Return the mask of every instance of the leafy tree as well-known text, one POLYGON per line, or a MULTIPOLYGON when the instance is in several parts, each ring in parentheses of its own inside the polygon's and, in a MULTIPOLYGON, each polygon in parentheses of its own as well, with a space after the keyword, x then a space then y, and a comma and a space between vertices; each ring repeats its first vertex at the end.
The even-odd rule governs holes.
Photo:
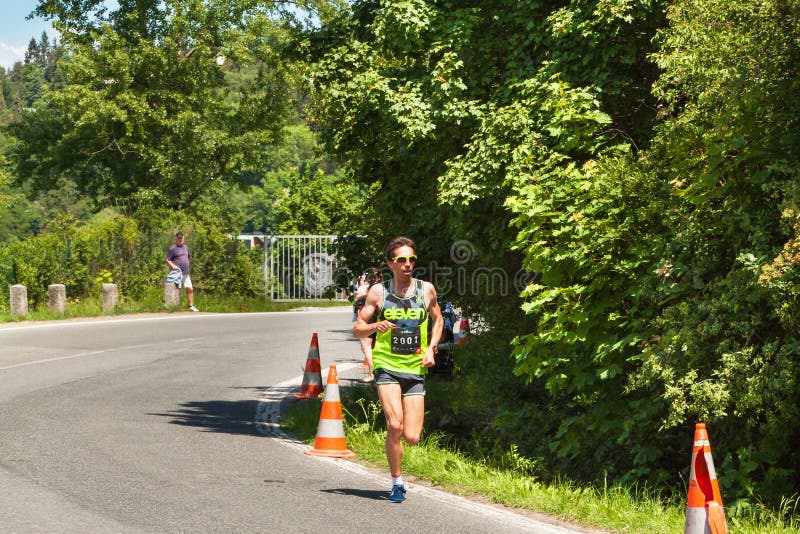
POLYGON ((665 119, 642 166, 668 187, 670 208, 665 214, 668 232, 657 295, 664 308, 654 325, 659 335, 646 347, 638 383, 656 384, 666 408, 661 424, 668 429, 701 418, 712 423, 722 443, 728 482, 741 496, 775 503, 800 489, 795 441, 800 432, 800 389, 795 378, 799 370, 795 286, 798 264, 795 252, 800 146, 798 88, 800 55, 785 43, 796 42, 800 33, 800 3, 773 1, 759 3, 706 0, 699 2, 675 2, 670 12, 671 27, 661 35, 662 48, 656 57, 664 72, 655 89, 664 102, 665 119))
POLYGON ((35 38, 31 38, 28 45, 24 58, 25 63, 35 62, 39 63, 42 55, 39 44, 35 38))
POLYGON ((351 11, 313 36, 315 116, 327 145, 371 188, 378 226, 386 235, 409 231, 441 262, 447 262, 448 244, 456 237, 473 245, 464 269, 499 269, 536 276, 521 292, 500 300, 486 285, 459 299, 486 319, 496 348, 513 340, 516 372, 532 385, 511 388, 516 398, 495 398, 494 435, 524 438, 521 451, 546 459, 551 470, 591 481, 607 473, 618 479, 677 484, 676 474, 686 468, 681 451, 695 421, 702 419, 714 425, 732 494, 776 503, 799 488, 797 456, 790 452, 798 434, 797 342, 798 196, 797 52, 798 10, 797 2, 691 1, 501 2, 489 3, 398 1, 356 1, 351 11), (523 397, 539 405, 513 416, 523 397), (621 445, 637 454, 619 456, 621 445))
POLYGON ((51 43, 47 33, 43 32, 39 40, 32 38, 26 51, 24 61, 15 63, 10 70, 0 69, 0 127, 19 119, 25 108, 32 108, 48 88, 63 84, 63 80, 57 68, 57 62, 63 53, 63 47, 56 42, 51 43))
MULTIPOLYGON (((505 200, 514 185, 504 177, 507 162, 490 157, 485 161, 457 162, 471 149, 475 155, 493 140, 483 133, 499 126, 493 115, 523 104, 524 93, 553 82, 568 91, 580 87, 598 101, 596 109, 626 110, 612 116, 601 126, 611 136, 636 139, 642 145, 649 130, 633 118, 652 115, 644 87, 656 72, 644 59, 649 50, 643 35, 652 35, 663 19, 658 3, 572 2, 560 8, 533 2, 505 2, 477 5, 471 2, 355 1, 351 12, 312 37, 312 54, 317 60, 313 73, 315 118, 330 150, 353 167, 355 175, 367 185, 376 184, 373 201, 382 213, 380 224, 370 224, 371 234, 377 226, 384 237, 410 232, 433 261, 452 266, 454 244, 469 241, 471 262, 459 264, 459 269, 475 271, 501 269, 513 277, 521 268, 521 256, 510 248, 515 236, 509 225, 512 215, 505 200), (575 63, 576 58, 583 58, 585 69, 575 63)), ((500 313, 507 324, 509 299, 486 290, 456 296, 467 306, 480 307, 484 316, 500 313)), ((508 128, 498 147, 526 143, 524 132, 508 128)), ((557 125, 565 129, 580 121, 582 109, 574 109, 574 122, 557 125)), ((556 142, 570 143, 568 132, 552 134, 556 142)))
POLYGON ((215 3, 175 0, 167 2, 143 1, 121 3, 117 10, 106 11, 101 2, 43 1, 35 13, 55 20, 70 56, 61 64, 69 84, 46 94, 43 104, 11 130, 20 141, 15 156, 17 177, 38 189, 51 187, 58 176, 68 176, 95 198, 127 198, 143 188, 155 191, 163 205, 181 209, 189 206, 216 181, 237 180, 245 173, 261 168, 266 147, 278 141, 286 112, 287 72, 274 58, 283 36, 270 20, 268 12, 254 3, 236 3, 231 10, 215 3), (250 83, 239 88, 236 101, 225 98, 229 87, 225 71, 238 64, 255 66, 257 74, 250 83))
POLYGON ((10 179, 7 168, 7 162, 2 150, 0 150, 0 212, 9 206, 11 197, 7 191, 10 184, 10 179))
POLYGON ((6 101, 6 95, 9 82, 5 74, 5 70, 0 66, 0 125, 5 125, 11 120, 11 111, 7 102, 6 101))
POLYGON ((24 98, 23 96, 25 91, 23 81, 22 70, 23 66, 23 62, 16 62, 5 74, 2 81, 2 91, 5 102, 5 106, 10 113, 6 116, 5 125, 18 117, 22 112, 24 98))
MULTIPOLYGON (((333 162, 323 156, 315 134, 303 122, 286 127, 284 141, 279 145, 270 148, 266 156, 267 164, 263 173, 252 173, 247 180, 253 184, 243 190, 231 190, 231 209, 236 212, 236 219, 243 231, 274 233, 303 231, 313 233, 347 232, 348 215, 360 209, 364 192, 333 162), (313 209, 318 211, 318 217, 306 217, 289 206, 299 207, 316 201, 317 205, 313 209)), ((300 210, 307 214, 308 210, 300 210)))
POLYGON ((21 71, 23 87, 22 102, 24 108, 33 108, 38 101, 42 98, 45 88, 45 83, 44 72, 38 64, 31 62, 26 62, 22 67, 21 71))
POLYGON ((63 78, 58 70, 57 64, 59 59, 63 56, 64 48, 56 41, 51 42, 47 33, 43 31, 38 42, 31 38, 25 58, 25 63, 34 62, 42 69, 45 81, 51 86, 56 86, 63 85, 63 78))
POLYGON ((297 176, 276 202, 277 220, 281 221, 278 231, 285 234, 323 233, 327 234, 344 232, 347 227, 342 223, 351 221, 351 215, 359 207, 358 190, 347 182, 342 175, 326 175, 321 171, 313 171, 309 169, 305 174, 297 176))

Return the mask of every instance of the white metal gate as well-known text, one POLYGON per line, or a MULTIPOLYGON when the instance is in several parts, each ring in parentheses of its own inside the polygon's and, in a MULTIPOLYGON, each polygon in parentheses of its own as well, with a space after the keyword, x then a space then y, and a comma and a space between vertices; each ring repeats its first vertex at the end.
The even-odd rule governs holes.
POLYGON ((313 300, 328 299, 346 301, 348 297, 347 293, 335 287, 338 261, 333 249, 336 236, 328 235, 274 235, 264 237, 265 262, 264 267, 267 293, 273 301, 313 300))

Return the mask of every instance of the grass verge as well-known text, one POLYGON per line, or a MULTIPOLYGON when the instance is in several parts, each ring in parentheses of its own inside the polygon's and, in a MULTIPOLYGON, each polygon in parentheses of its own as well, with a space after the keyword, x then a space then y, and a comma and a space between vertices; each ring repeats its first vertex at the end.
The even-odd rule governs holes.
MULTIPOLYGON (((501 469, 464 454, 444 434, 432 433, 425 436, 418 446, 404 448, 404 474, 423 480, 451 493, 474 497, 533 512, 544 513, 561 520, 589 527, 616 532, 651 534, 683 532, 686 500, 660 494, 647 488, 634 488, 611 485, 603 487, 581 487, 566 480, 545 485, 526 473, 529 466, 524 458, 516 457, 513 450, 508 453, 507 468, 501 469)), ((359 463, 386 469, 388 482, 388 468, 384 454, 384 431, 382 413, 372 388, 357 386, 341 391, 348 448, 357 453, 359 463)), ((783 517, 796 517, 797 500, 786 502, 786 509, 775 512, 765 510, 751 511, 738 517, 727 517, 730 534, 800 533, 800 518, 787 521, 783 517)), ((321 400, 296 402, 282 418, 282 427, 306 443, 313 443, 317 429, 321 400)))

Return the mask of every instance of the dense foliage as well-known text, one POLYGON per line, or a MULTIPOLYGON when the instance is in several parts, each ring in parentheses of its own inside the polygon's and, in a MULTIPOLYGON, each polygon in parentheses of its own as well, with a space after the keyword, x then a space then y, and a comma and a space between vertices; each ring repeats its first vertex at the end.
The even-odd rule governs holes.
POLYGON ((227 237, 240 229, 271 232, 348 233, 341 246, 355 271, 380 262, 382 243, 395 234, 408 234, 420 244, 419 272, 482 324, 484 333, 462 350, 457 378, 434 406, 431 419, 485 456, 520 452, 536 475, 641 483, 683 491, 693 424, 709 423, 721 482, 734 512, 759 503, 779 504, 800 490, 800 399, 798 346, 800 257, 800 192, 797 167, 800 145, 800 1, 785 0, 563 0, 559 2, 420 0, 288 3, 281 23, 275 18, 284 2, 155 0, 124 1, 108 12, 100 0, 42 0, 37 13, 58 22, 64 46, 33 39, 26 62, 1 75, 0 119, 12 125, 0 141, 0 227, 12 235, 0 248, 0 287, 15 280, 30 284, 36 302, 49 282, 69 281, 73 294, 90 291, 92 282, 109 275, 131 294, 161 279, 164 248, 176 226, 187 231, 198 257, 198 280, 220 291, 251 292, 252 258, 227 237), (314 8, 306 21, 298 8, 314 8), (321 157, 317 138, 329 153, 321 157))
POLYGON ((46 307, 48 300, 48 285, 61 283, 66 286, 67 297, 71 301, 99 295, 102 283, 116 283, 123 302, 142 299, 153 290, 159 295, 166 272, 165 256, 176 230, 181 229, 187 236, 186 242, 193 254, 192 273, 195 285, 200 291, 252 296, 262 294, 264 287, 261 251, 248 251, 242 243, 221 230, 226 225, 213 214, 203 213, 196 217, 183 216, 167 210, 144 209, 135 218, 116 214, 109 210, 97 214, 87 221, 80 222, 66 215, 51 223, 47 230, 27 239, 0 245, 0 312, 8 313, 9 285, 21 284, 26 286, 30 305, 46 307))
MULTIPOLYGON (((54 222, 68 216, 78 228, 102 210, 133 217, 164 206, 200 220, 225 235, 246 232, 295 232, 334 233, 342 230, 348 215, 358 209, 360 194, 341 167, 323 156, 302 115, 303 94, 296 81, 303 68, 297 61, 283 58, 289 27, 301 23, 297 5, 284 23, 279 20, 280 3, 155 2, 144 0, 108 6, 102 2, 42 1, 34 13, 53 20, 64 42, 52 45, 46 34, 31 42, 24 60, 0 75, 3 91, 0 113, 5 130, 0 135, 0 230, 6 244, 54 231, 54 222), (204 220, 212 212, 217 219, 204 220)), ((306 2, 321 18, 330 7, 325 2, 306 2)))
POLYGON ((25 54, 24 61, 15 63, 13 67, 7 71, 0 67, 0 125, 6 125, 24 110, 29 109, 39 100, 48 89, 60 86, 64 82, 56 64, 62 56, 64 51, 63 45, 51 40, 47 33, 43 32, 37 41, 34 37, 30 40, 25 54))
MULTIPOLYGON (((341 167, 324 156, 302 116, 303 92, 296 84, 303 65, 283 55, 291 26, 304 23, 297 3, 281 22, 281 2, 132 1, 109 6, 100 1, 49 0, 40 2, 35 14, 54 21, 63 41, 52 45, 46 34, 30 43, 24 60, 0 75, 3 92, 0 114, 4 128, 0 138, 0 310, 7 308, 8 284, 24 283, 33 306, 43 304, 49 283, 66 283, 68 299, 80 299, 97 292, 100 282, 117 282, 124 298, 136 299, 163 284, 165 252, 176 229, 184 231, 195 258, 193 266, 197 288, 208 293, 263 294, 262 256, 259 251, 247 251, 233 238, 238 232, 343 233, 348 218, 359 208, 361 194, 341 167)), ((320 17, 335 6, 313 1, 305 3, 320 17)))
POLYGON ((382 236, 408 232, 420 242, 424 267, 454 265, 448 280, 432 269, 423 273, 452 290, 448 295, 479 314, 488 327, 473 368, 461 369, 466 383, 492 369, 510 369, 502 361, 512 353, 518 385, 501 388, 479 408, 463 396, 454 396, 449 409, 470 421, 456 426, 474 437, 493 435, 495 450, 515 445, 551 472, 588 480, 614 479, 677 486, 686 478, 688 445, 695 421, 709 422, 725 489, 742 506, 763 501, 777 503, 800 490, 796 449, 800 433, 795 285, 797 263, 798 41, 798 2, 612 0, 490 3, 406 0, 393 2, 356 1, 350 12, 311 37, 315 115, 330 150, 353 165, 357 177, 372 187, 375 214, 368 227, 382 236), (468 286, 452 283, 457 276, 478 281, 480 273, 494 273, 509 283, 507 295, 489 277, 468 286))

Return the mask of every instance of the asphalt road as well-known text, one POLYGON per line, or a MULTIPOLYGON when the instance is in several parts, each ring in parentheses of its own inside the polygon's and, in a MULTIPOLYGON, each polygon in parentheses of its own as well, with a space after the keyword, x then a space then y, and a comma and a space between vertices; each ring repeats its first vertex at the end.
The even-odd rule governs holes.
POLYGON ((301 453, 308 447, 287 437, 273 424, 282 402, 300 383, 312 333, 318 332, 322 369, 337 363, 343 388, 363 357, 350 334, 350 309, 259 314, 181 314, 0 326, 0 533, 279 532, 348 533, 361 532, 529 532, 552 533, 579 532, 418 485, 410 486, 407 501, 398 505, 387 501, 388 477, 348 461, 314 458, 301 453))

